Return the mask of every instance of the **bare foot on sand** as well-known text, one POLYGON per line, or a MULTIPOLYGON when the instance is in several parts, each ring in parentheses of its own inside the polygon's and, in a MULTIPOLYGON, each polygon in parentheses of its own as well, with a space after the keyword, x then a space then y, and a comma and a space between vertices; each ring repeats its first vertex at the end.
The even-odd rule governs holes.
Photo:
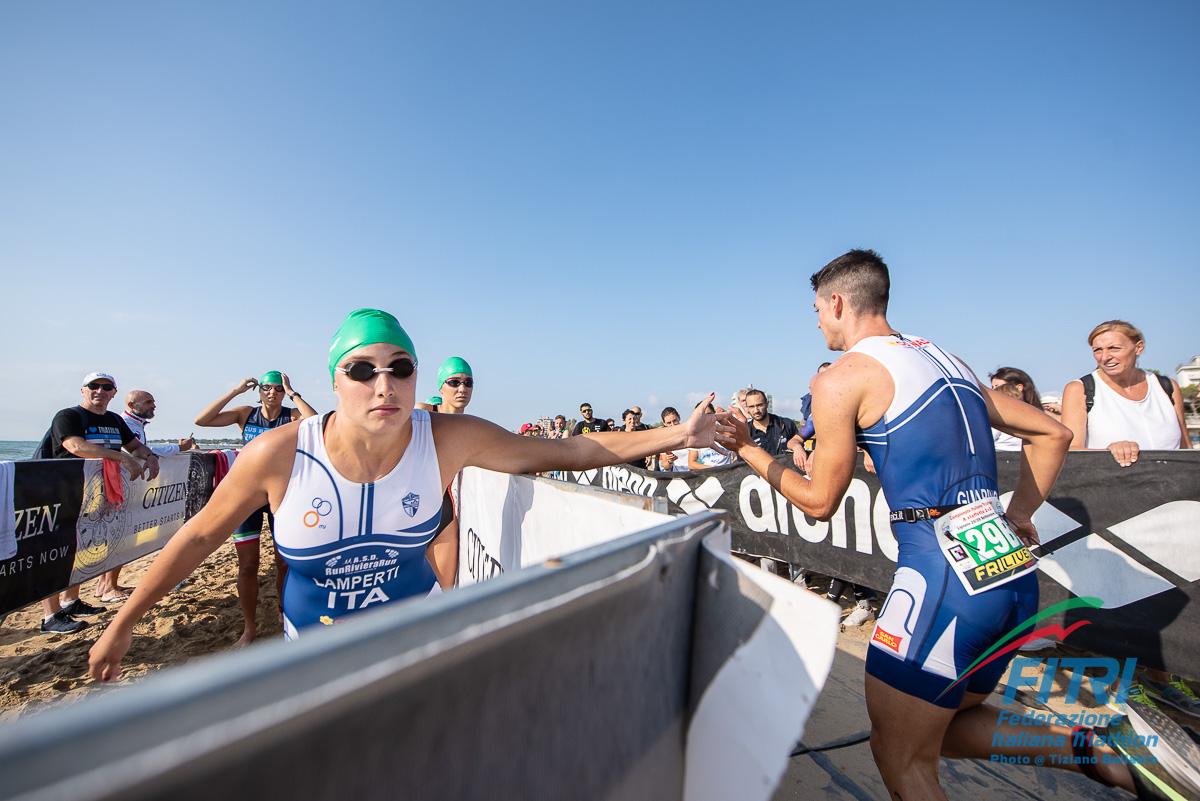
POLYGON ((104 603, 118 603, 128 599, 133 591, 133 587, 124 587, 119 585, 113 588, 97 589, 96 595, 99 600, 104 603))
POLYGON ((248 645, 256 639, 257 633, 255 629, 246 629, 241 637, 232 647, 236 649, 244 647, 248 645))

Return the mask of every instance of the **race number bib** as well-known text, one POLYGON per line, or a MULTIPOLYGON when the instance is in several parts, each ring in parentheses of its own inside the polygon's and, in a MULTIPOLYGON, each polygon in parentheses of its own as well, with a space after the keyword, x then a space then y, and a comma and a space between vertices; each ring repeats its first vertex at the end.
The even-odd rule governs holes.
POLYGON ((1036 569, 1036 560, 1027 547, 1009 527, 998 498, 986 498, 961 507, 938 518, 934 523, 935 533, 943 555, 969 595, 974 595, 1002 585, 1036 569))

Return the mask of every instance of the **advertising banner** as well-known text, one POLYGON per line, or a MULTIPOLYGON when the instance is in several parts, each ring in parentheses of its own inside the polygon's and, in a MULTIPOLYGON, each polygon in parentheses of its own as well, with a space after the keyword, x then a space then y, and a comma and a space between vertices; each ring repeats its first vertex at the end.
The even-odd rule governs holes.
POLYGON ((17 555, 0 563, 0 614, 20 608, 69 586, 76 549, 77 533, 76 528, 81 509, 83 460, 53 460, 15 463, 13 485, 17 555))
MULTIPOLYGON (((1049 499, 1033 517, 1046 547, 1038 564, 1042 608, 1078 595, 1102 598, 1103 608, 1088 611, 1089 623, 1072 635, 1071 643, 1111 656, 1134 657, 1147 666, 1162 667, 1194 677, 1200 668, 1200 584, 1200 550, 1193 544, 1200 527, 1200 453, 1189 451, 1143 452, 1135 465, 1122 469, 1107 452, 1071 452, 1049 499)), ((734 552, 767 557, 880 590, 889 589, 899 553, 878 479, 859 465, 838 511, 827 521, 815 520, 799 511, 742 463, 695 473, 656 473, 623 466, 568 473, 570 482, 667 500, 669 513, 686 514, 711 509, 728 511, 734 552)), ((1020 454, 1000 453, 997 458, 1002 502, 1006 505, 1019 475, 1020 454)), ((1076 621, 1059 617, 1065 625, 1076 621)))
POLYGON ((177 455, 160 459, 160 472, 154 480, 131 480, 125 470, 119 470, 123 502, 115 505, 106 495, 103 459, 83 459, 82 482, 82 504, 77 523, 77 545, 70 583, 75 584, 95 577, 108 570, 161 548, 182 526, 185 518, 189 472, 193 455, 177 455))
POLYGON ((191 453, 161 458, 159 475, 153 481, 131 480, 124 470, 120 470, 119 490, 124 502, 114 504, 105 493, 102 460, 65 459, 15 462, 13 491, 17 555, 0 563, 0 614, 13 611, 162 547, 212 496, 213 455, 205 453, 191 453))

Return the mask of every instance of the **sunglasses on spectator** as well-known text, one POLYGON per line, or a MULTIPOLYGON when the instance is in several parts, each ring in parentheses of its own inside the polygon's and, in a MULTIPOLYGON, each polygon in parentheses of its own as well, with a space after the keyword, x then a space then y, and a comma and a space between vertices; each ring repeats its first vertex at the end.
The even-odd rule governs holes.
POLYGON ((94 391, 99 390, 106 391, 112 391, 116 388, 113 384, 96 382, 90 382, 85 386, 89 389, 94 391))
POLYGON ((469 388, 473 388, 474 383, 471 377, 465 378, 449 378, 443 383, 453 388, 458 388, 460 385, 469 388))
POLYGON ((591 413, 593 410, 589 407, 585 407, 580 409, 581 413, 591 413))
POLYGON ((264 384, 259 386, 260 391, 264 393, 275 392, 283 392, 283 385, 264 384))
POLYGON ((390 373, 397 378, 404 379, 412 376, 415 370, 414 361, 404 358, 392 361, 387 367, 377 367, 369 362, 350 362, 344 367, 336 367, 338 371, 343 372, 350 379, 357 382, 365 382, 373 379, 376 374, 383 372, 390 373))

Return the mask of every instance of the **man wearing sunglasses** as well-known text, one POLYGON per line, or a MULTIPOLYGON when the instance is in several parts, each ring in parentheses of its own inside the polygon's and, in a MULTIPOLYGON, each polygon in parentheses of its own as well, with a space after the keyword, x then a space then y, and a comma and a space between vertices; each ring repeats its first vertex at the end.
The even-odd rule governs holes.
POLYGON ((600 419, 595 419, 593 415, 593 409, 590 403, 585 402, 580 405, 581 420, 577 422, 572 431, 571 436, 578 436, 582 434, 597 432, 609 432, 611 428, 606 420, 600 419))
MULTIPOLYGON (((81 383, 81 402, 76 406, 60 410, 55 416, 45 442, 47 452, 40 455, 50 458, 97 458, 115 461, 124 466, 134 480, 146 474, 152 479, 158 475, 159 467, 156 455, 139 440, 120 416, 107 410, 117 390, 115 379, 109 373, 93 372, 86 375, 81 383)), ((104 611, 103 607, 91 605, 79 598, 79 586, 75 585, 64 591, 61 602, 58 593, 42 601, 44 617, 40 630, 48 632, 68 633, 81 630, 86 624, 75 617, 94 615, 104 611)))
MULTIPOLYGON (((198 426, 221 427, 236 425, 240 428, 244 445, 270 430, 318 414, 292 387, 286 374, 271 369, 256 379, 249 376, 203 410, 194 421, 198 426), (253 389, 258 391, 260 404, 255 406, 246 405, 224 409, 236 396, 253 389), (296 403, 296 408, 284 407, 284 395, 296 403)), ((256 615, 258 598, 258 575, 260 564, 260 541, 264 514, 273 533, 274 521, 268 506, 261 506, 238 524, 231 538, 238 557, 238 592, 245 630, 236 645, 242 646, 252 641, 257 635, 256 615)), ((281 596, 286 566, 276 550, 276 586, 281 596)))
POLYGON ((522 437, 472 415, 431 414, 415 408, 417 352, 410 338, 393 315, 375 309, 359 309, 349 314, 331 340, 328 365, 338 403, 334 412, 266 433, 246 448, 207 504, 169 543, 90 653, 89 670, 98 681, 117 679, 122 657, 129 648, 133 627, 146 611, 218 547, 230 525, 265 503, 275 508, 277 545, 289 565, 284 602, 285 636, 292 639, 308 629, 344 622, 346 618, 386 603, 423 596, 454 585, 459 555, 452 542, 439 551, 436 532, 444 489, 467 466, 524 474, 555 470, 581 470, 621 463, 659 451, 711 445, 718 429, 717 415, 694 414, 685 425, 628 433, 596 433, 562 440, 522 437))

